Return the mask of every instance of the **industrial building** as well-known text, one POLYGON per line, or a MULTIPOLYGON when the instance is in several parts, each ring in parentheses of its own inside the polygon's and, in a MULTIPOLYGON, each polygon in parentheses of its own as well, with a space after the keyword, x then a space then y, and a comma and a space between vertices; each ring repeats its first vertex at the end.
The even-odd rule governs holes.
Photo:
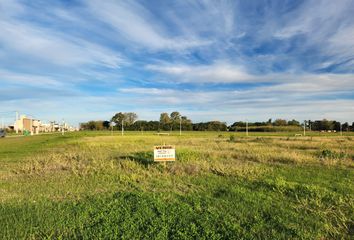
POLYGON ((58 132, 63 130, 68 131, 75 131, 76 129, 72 127, 67 125, 66 123, 62 124, 61 125, 53 121, 54 122, 46 123, 42 123, 41 120, 36 119, 27 117, 26 115, 21 115, 19 119, 16 120, 13 126, 14 127, 10 126, 16 133, 20 132, 22 133, 26 131, 30 132, 32 134, 37 134, 45 132, 58 132))

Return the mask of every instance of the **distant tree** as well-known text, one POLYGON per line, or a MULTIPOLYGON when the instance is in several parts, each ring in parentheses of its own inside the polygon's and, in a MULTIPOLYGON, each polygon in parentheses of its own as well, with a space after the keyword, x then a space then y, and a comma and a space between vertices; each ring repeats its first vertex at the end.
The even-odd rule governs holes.
POLYGON ((312 120, 308 120, 307 123, 307 127, 311 130, 313 130, 313 121, 312 120))
POLYGON ((289 121, 288 120, 288 125, 293 126, 300 126, 300 122, 294 119, 289 121))
POLYGON ((125 117, 124 113, 120 112, 118 113, 116 113, 111 119, 111 121, 116 123, 117 126, 121 126, 122 125, 122 121, 126 118, 125 117))
POLYGON ((322 125, 323 130, 333 130, 334 128, 334 126, 333 121, 328 121, 327 119, 323 119, 321 122, 321 127, 322 125))
POLYGON ((218 121, 212 121, 210 122, 205 122, 197 123, 193 124, 193 130, 198 131, 225 131, 227 130, 227 126, 226 123, 218 121))
POLYGON ((110 121, 103 121, 103 126, 105 129, 109 129, 110 127, 110 121))
POLYGON ((82 123, 78 124, 80 125, 80 130, 86 130, 87 128, 87 123, 82 123))
POLYGON ((175 129, 179 129, 179 126, 181 118, 181 114, 179 112, 175 111, 171 113, 170 116, 171 126, 171 130, 175 129))
POLYGON ((229 131, 238 131, 238 129, 246 126, 246 123, 241 121, 237 121, 239 122, 234 122, 233 124, 229 126, 229 131))
POLYGON ((160 118, 160 127, 164 130, 170 130, 171 124, 171 120, 168 114, 169 113, 161 113, 160 118))
POLYGON ((208 130, 215 131, 225 131, 227 130, 227 126, 225 122, 215 121, 211 121, 213 122, 209 122, 208 126, 208 130))
POLYGON ((127 130, 140 131, 154 131, 158 130, 159 125, 159 121, 150 121, 138 120, 140 121, 135 121, 132 125, 128 126, 127 125, 127 130))
POLYGON ((287 125, 287 121, 283 119, 276 119, 273 124, 275 126, 286 126, 287 125))
POLYGON ((124 126, 129 126, 133 124, 137 119, 138 117, 136 113, 130 112, 125 112, 127 113, 118 112, 120 113, 116 113, 111 119, 111 121, 116 123, 116 125, 121 127, 123 121, 124 126))
POLYGON ((328 119, 324 119, 322 120, 317 120, 312 123, 312 130, 319 131, 325 130, 325 131, 329 130, 333 130, 335 126, 334 127, 334 122, 332 121, 326 120, 328 119))
POLYGON ((268 124, 265 122, 257 122, 253 123, 249 123, 250 126, 254 125, 255 126, 265 126, 268 124))
POLYGON ((124 113, 124 119, 126 123, 127 126, 129 126, 133 124, 137 119, 138 117, 136 113, 130 112, 126 112, 128 113, 124 113))
POLYGON ((345 131, 349 131, 349 126, 348 122, 345 122, 342 126, 342 130, 345 131))
POLYGON ((333 123, 333 129, 337 131, 340 131, 341 127, 341 123, 336 121, 333 121, 332 125, 333 123))
POLYGON ((193 129, 192 122, 192 121, 185 116, 182 116, 181 119, 182 126, 182 130, 187 131, 189 131, 193 129))
POLYGON ((84 123, 80 123, 80 129, 83 130, 104 130, 105 128, 103 123, 105 122, 103 121, 91 121, 84 123))
POLYGON ((175 111, 170 114, 170 119, 173 121, 179 121, 181 117, 181 114, 177 111, 175 111))

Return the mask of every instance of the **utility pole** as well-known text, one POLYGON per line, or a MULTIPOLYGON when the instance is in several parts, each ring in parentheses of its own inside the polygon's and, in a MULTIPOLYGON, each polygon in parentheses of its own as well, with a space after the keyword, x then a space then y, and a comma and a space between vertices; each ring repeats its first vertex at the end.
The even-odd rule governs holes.
POLYGON ((304 127, 303 132, 304 130, 304 136, 306 136, 306 120, 304 120, 304 127))
POLYGON ((121 127, 122 131, 121 134, 123 137, 124 133, 124 119, 122 119, 122 129, 121 127))
POLYGON ((19 129, 18 123, 18 119, 19 121, 18 116, 18 111, 16 111, 16 115, 15 122, 16 129, 14 130, 16 130, 16 134, 18 134, 18 127, 19 129))
POLYGON ((340 121, 340 134, 342 137, 342 125, 340 121))
POLYGON ((1 121, 2 119, 2 129, 4 129, 4 118, 2 117, 1 121))
POLYGON ((248 138, 248 120, 246 118, 246 135, 248 138))
POLYGON ((182 133, 182 118, 180 116, 180 137, 182 133))

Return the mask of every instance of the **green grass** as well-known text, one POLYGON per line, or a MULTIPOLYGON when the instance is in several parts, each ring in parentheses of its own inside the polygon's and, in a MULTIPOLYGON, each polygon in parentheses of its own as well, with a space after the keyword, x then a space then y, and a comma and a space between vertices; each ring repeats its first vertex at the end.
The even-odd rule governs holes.
POLYGON ((188 132, 181 136, 174 132, 171 136, 157 136, 150 132, 127 132, 125 136, 113 135, 109 132, 77 132, 62 136, 58 134, 0 139, 0 239, 40 239, 44 238, 63 239, 71 238, 78 239, 108 238, 139 239, 349 239, 354 237, 354 142, 351 136, 321 135, 314 133, 309 137, 294 137, 294 133, 252 133, 249 138, 244 137, 244 133, 188 132), (166 166, 152 162, 152 146, 165 143, 176 145, 177 161, 166 166))

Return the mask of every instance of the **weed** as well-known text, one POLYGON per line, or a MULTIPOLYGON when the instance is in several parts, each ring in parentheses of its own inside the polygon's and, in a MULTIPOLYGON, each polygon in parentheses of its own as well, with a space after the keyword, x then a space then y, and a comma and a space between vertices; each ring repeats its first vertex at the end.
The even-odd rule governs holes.
POLYGON ((229 142, 236 142, 236 138, 235 135, 230 135, 229 138, 229 142))
POLYGON ((344 160, 347 156, 347 154, 343 152, 336 152, 329 149, 324 149, 319 155, 320 160, 324 161, 329 160, 344 160))

